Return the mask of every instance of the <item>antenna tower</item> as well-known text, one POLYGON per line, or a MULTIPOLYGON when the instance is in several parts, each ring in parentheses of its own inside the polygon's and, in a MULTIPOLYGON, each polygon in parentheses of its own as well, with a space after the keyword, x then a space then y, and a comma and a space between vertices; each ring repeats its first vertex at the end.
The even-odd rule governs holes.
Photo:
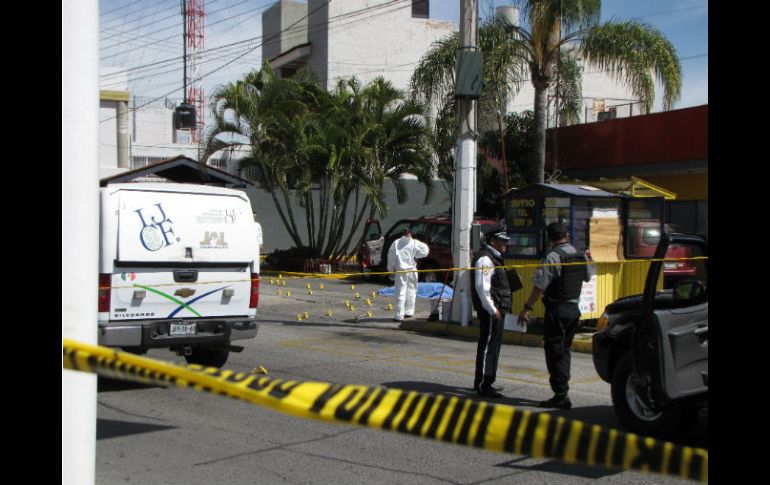
POLYGON ((186 3, 185 34, 185 45, 187 58, 185 76, 189 81, 186 94, 186 101, 196 108, 197 115, 196 128, 192 133, 192 143, 198 143, 202 136, 205 123, 204 67, 204 61, 203 57, 205 33, 205 21, 204 0, 181 0, 186 3))

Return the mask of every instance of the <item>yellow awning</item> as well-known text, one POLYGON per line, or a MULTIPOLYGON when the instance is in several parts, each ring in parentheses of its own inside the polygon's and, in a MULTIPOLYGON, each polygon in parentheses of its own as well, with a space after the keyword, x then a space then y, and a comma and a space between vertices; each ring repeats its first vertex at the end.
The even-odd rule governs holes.
POLYGON ((663 197, 667 200, 675 200, 678 194, 660 187, 637 177, 631 176, 630 178, 614 179, 604 179, 590 182, 591 185, 599 188, 608 192, 624 194, 637 198, 652 197, 663 197))

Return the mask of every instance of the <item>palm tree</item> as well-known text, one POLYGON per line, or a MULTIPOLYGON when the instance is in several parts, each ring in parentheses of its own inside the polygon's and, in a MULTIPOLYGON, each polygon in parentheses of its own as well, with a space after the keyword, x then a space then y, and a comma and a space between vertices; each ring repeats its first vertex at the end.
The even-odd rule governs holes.
POLYGON ((307 248, 308 256, 332 259, 349 253, 353 235, 365 216, 386 212, 383 185, 388 178, 396 184, 399 202, 406 198, 400 177, 407 172, 416 174, 424 184, 430 185, 430 155, 422 146, 427 134, 423 119, 423 109, 419 104, 403 101, 403 95, 381 78, 362 90, 356 79, 340 81, 331 94, 323 90, 317 80, 304 71, 289 79, 278 79, 267 62, 262 69, 249 74, 242 80, 220 88, 213 96, 214 120, 201 163, 223 148, 240 145, 248 148, 250 154, 241 161, 241 167, 251 169, 251 177, 270 193, 278 213, 297 248, 307 248), (295 200, 304 211, 307 240, 303 237, 293 206, 295 200))
MULTIPOLYGON (((494 84, 496 79, 487 77, 487 64, 503 62, 508 67, 526 67, 535 92, 534 107, 534 140, 535 159, 529 182, 540 183, 544 182, 546 116, 548 91, 557 77, 564 83, 565 91, 573 93, 556 108, 563 112, 566 105, 572 106, 567 112, 574 113, 577 101, 574 88, 580 85, 581 70, 576 68, 576 57, 584 59, 586 66, 609 72, 615 79, 628 87, 649 112, 655 100, 655 82, 661 82, 663 89, 663 109, 671 109, 680 96, 681 84, 681 68, 674 47, 663 34, 648 24, 634 21, 600 23, 601 0, 519 0, 519 6, 527 26, 506 27, 495 21, 486 22, 479 30, 479 43, 485 58, 485 86, 494 84), (513 35, 499 35, 508 29, 513 35), (485 47, 485 43, 494 45, 493 49, 485 47)), ((428 99, 432 93, 451 91, 454 60, 456 42, 442 41, 423 58, 412 79, 413 92, 428 99)), ((479 110, 485 109, 482 102, 479 110)), ((514 89, 515 83, 508 88, 514 89)))

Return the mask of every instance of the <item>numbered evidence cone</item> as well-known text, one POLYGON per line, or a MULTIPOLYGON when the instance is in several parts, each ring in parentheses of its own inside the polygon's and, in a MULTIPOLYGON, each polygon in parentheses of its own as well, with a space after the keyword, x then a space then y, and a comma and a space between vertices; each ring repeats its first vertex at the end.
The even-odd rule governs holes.
POLYGON ((354 293, 354 297, 356 300, 360 298, 360 294, 358 293, 354 293))
POLYGON ((387 305, 388 310, 393 310, 393 305, 392 303, 388 303, 388 307, 387 305))
POLYGON ((297 319, 298 321, 302 321, 302 314, 297 313, 299 314, 297 314, 297 319))
POLYGON ((371 299, 367 298, 366 300, 366 304, 369 306, 372 306, 372 302, 371 299))
POLYGON ((309 319, 310 317, 309 313, 308 312, 304 312, 304 317, 305 319, 309 319))
POLYGON ((332 317, 333 313, 331 309, 328 309, 327 311, 327 315, 328 317, 332 317))
POLYGON ((368 311, 367 314, 368 317, 372 317, 373 316, 373 312, 372 311, 368 311))
POLYGON ((319 284, 319 289, 323 290, 324 289, 324 285, 322 284, 323 283, 319 284))
POLYGON ((291 297, 291 290, 287 290, 286 293, 287 296, 290 297, 291 297))

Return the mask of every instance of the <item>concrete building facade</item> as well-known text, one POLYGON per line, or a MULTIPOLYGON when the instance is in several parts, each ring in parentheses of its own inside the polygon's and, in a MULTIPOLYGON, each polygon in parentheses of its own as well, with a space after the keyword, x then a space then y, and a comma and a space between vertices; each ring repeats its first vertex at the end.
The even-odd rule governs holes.
MULTIPOLYGON (((338 80, 355 76, 364 85, 381 75, 399 89, 406 90, 414 70, 422 56, 431 49, 434 43, 458 31, 457 23, 430 19, 430 2, 426 0, 337 0, 330 2, 323 0, 310 0, 306 3, 289 0, 281 0, 262 14, 263 44, 262 56, 281 76, 288 77, 300 69, 307 68, 316 75, 327 88, 331 90, 338 80)), ((579 115, 581 123, 643 114, 642 109, 628 89, 606 74, 588 66, 583 67, 583 108, 579 115)), ((528 79, 520 84, 520 92, 509 101, 508 112, 520 112, 534 109, 534 88, 528 79)), ((550 96, 549 126, 556 126, 552 107, 555 103, 555 88, 550 96)))
POLYGON ((391 0, 337 0, 333 2, 322 0, 310 0, 306 3, 284 0, 277 3, 263 14, 262 21, 264 38, 263 59, 267 60, 285 77, 306 66, 319 77, 323 85, 330 89, 341 79, 356 76, 364 85, 381 75, 400 89, 406 89, 416 65, 434 42, 458 31, 455 22, 437 21, 429 18, 429 1, 418 0, 395 2, 391 0))

